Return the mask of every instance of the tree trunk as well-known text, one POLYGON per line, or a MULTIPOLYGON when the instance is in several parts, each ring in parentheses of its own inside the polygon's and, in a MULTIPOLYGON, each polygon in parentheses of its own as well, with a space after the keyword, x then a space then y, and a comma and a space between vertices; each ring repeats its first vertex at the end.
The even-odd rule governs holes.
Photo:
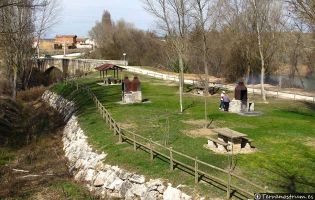
POLYGON ((205 126, 206 128, 208 119, 207 104, 207 100, 209 89, 209 78, 208 80, 209 75, 207 63, 206 56, 207 49, 206 48, 206 37, 203 31, 203 59, 205 75, 205 80, 204 97, 204 107, 205 126))
POLYGON ((13 71, 13 75, 12 90, 12 97, 15 101, 16 100, 17 92, 17 86, 16 88, 17 82, 17 71, 15 68, 13 71))
POLYGON ((260 55, 261 63, 261 95, 264 102, 266 102, 266 98, 264 86, 265 67, 265 63, 263 51, 262 41, 260 31, 259 24, 260 23, 256 22, 257 33, 258 45, 260 55))
POLYGON ((183 81, 184 83, 183 77, 184 79, 183 74, 183 59, 181 54, 178 55, 179 61, 179 70, 180 68, 179 77, 179 85, 180 101, 180 111, 182 114, 183 110, 183 81))
POLYGON ((247 67, 246 80, 246 85, 250 84, 249 83, 250 75, 251 68, 250 63, 249 52, 249 48, 247 45, 246 50, 247 63, 247 67))
POLYGON ((262 62, 261 73, 261 92, 262 98, 265 103, 266 99, 266 98, 264 86, 264 77, 265 73, 264 60, 262 60, 261 64, 262 62))

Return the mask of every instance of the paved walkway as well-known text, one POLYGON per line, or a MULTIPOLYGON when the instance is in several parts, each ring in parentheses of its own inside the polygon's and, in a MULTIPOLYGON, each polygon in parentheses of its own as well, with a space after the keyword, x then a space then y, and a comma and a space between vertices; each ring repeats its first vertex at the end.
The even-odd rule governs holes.
MULTIPOLYGON (((175 81, 177 82, 179 81, 179 77, 175 75, 164 74, 159 72, 151 71, 153 70, 143 69, 142 68, 135 66, 121 66, 127 69, 128 71, 133 72, 140 74, 142 74, 153 77, 165 80, 175 81)), ((275 91, 265 90, 266 92, 266 97, 274 97, 278 98, 287 99, 297 100, 315 102, 315 96, 308 96, 300 94, 295 93, 291 93, 275 91)), ((216 86, 228 89, 233 91, 235 87, 234 85, 228 84, 216 84, 216 86)), ((261 94, 261 89, 252 88, 248 88, 248 92, 251 93, 259 95, 261 94)), ((193 80, 185 79, 184 82, 190 85, 197 84, 201 81, 195 80, 193 80)))

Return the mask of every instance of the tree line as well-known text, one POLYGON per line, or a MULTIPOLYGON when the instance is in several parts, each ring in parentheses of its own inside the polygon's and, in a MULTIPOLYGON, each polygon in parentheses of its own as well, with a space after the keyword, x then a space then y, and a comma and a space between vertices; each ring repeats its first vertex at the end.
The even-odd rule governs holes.
POLYGON ((165 43, 159 40, 155 34, 151 32, 147 32, 137 29, 133 25, 122 20, 115 22, 112 21, 110 13, 107 11, 105 11, 100 22, 96 22, 95 26, 92 29, 89 33, 92 38, 96 41, 97 45, 96 50, 88 57, 95 58, 116 59, 118 60, 123 59, 123 53, 127 53, 127 57, 129 64, 134 65, 154 65, 159 62, 163 59, 165 55, 163 50, 165 47, 165 43))
POLYGON ((144 8, 156 18, 156 31, 143 31, 124 21, 113 22, 108 11, 104 12, 102 20, 95 25, 90 32, 90 36, 96 40, 98 47, 92 56, 96 58, 117 59, 122 59, 122 54, 126 52, 131 65, 144 65, 165 66, 176 71, 185 70, 227 78, 228 81, 236 81, 240 79, 248 80, 251 75, 259 76, 262 82, 269 75, 279 73, 285 69, 290 77, 293 78, 301 73, 298 67, 304 64, 310 76, 314 71, 314 5, 314 1, 306 0, 291 0, 281 1, 271 0, 267 1, 251 0, 142 0, 144 8))

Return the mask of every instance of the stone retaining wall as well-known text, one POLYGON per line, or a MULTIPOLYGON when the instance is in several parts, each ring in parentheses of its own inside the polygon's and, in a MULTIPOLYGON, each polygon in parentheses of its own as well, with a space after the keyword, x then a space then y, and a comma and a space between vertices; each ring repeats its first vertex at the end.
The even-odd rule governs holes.
POLYGON ((105 199, 119 198, 131 200, 133 199, 150 200, 160 199, 169 200, 188 200, 192 199, 191 197, 182 192, 177 188, 172 187, 171 184, 166 184, 162 179, 148 180, 142 175, 127 171, 116 166, 108 165, 104 163, 107 154, 103 152, 99 153, 95 152, 88 143, 87 138, 80 126, 77 118, 74 113, 75 111, 75 104, 52 92, 46 91, 42 96, 43 101, 47 102, 51 106, 61 113, 67 121, 63 134, 63 144, 66 157, 69 159, 69 170, 74 176, 75 180, 86 183, 87 186, 91 192, 105 199))

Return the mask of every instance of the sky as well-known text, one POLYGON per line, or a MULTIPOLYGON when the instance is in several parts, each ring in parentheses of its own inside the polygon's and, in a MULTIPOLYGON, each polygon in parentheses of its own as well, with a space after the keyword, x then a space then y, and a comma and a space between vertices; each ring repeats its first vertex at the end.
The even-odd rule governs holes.
POLYGON ((154 21, 153 17, 144 10, 141 0, 58 0, 59 4, 58 13, 59 18, 57 24, 53 26, 50 30, 46 35, 47 38, 54 38, 58 34, 71 34, 76 35, 80 37, 87 37, 90 29, 94 26, 96 21, 101 19, 104 10, 108 10, 111 14, 112 20, 115 21, 122 19, 130 23, 133 23, 137 28, 145 30, 150 30, 154 29, 154 21))

